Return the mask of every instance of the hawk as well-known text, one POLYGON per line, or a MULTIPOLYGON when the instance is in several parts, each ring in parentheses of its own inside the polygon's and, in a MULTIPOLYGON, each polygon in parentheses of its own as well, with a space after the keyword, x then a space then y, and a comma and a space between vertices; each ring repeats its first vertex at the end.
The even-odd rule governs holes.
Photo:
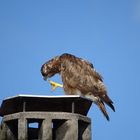
POLYGON ((107 94, 107 91, 105 85, 104 85, 102 76, 96 71, 92 63, 88 62, 88 61, 70 54, 69 54, 66 53, 59 56, 57 56, 46 62, 46 63, 42 65, 41 70, 42 76, 46 79, 51 77, 58 73, 59 74, 60 74, 62 79, 64 91, 66 95, 80 95, 90 99, 91 100, 99 107, 102 113, 103 113, 107 120, 109 120, 109 117, 105 107, 105 103, 106 104, 115 112, 115 109, 113 105, 113 101, 111 100, 107 94))

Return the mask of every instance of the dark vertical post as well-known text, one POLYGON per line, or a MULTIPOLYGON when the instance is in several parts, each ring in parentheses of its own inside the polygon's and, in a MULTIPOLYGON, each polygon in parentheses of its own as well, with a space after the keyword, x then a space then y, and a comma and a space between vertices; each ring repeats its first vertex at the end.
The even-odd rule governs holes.
POLYGON ((26 103, 27 102, 23 101, 23 112, 27 111, 26 110, 26 103))
POLYGON ((76 112, 75 111, 75 102, 73 100, 72 105, 72 113, 76 112))

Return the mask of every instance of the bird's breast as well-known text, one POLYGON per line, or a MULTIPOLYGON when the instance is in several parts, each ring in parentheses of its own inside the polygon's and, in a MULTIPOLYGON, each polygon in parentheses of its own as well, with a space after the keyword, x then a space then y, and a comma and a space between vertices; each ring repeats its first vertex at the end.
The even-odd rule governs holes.
POLYGON ((65 92, 65 94, 70 95, 78 95, 82 96, 82 94, 80 90, 72 88, 68 86, 64 85, 63 87, 65 92))

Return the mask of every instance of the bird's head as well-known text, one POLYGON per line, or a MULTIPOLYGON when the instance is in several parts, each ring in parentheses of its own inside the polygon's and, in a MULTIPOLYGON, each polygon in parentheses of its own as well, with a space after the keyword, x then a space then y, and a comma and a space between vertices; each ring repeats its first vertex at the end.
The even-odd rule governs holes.
POLYGON ((59 56, 56 57, 48 61, 42 65, 41 70, 42 75, 44 79, 44 80, 48 80, 46 79, 49 78, 55 75, 55 74, 60 72, 60 63, 59 56))

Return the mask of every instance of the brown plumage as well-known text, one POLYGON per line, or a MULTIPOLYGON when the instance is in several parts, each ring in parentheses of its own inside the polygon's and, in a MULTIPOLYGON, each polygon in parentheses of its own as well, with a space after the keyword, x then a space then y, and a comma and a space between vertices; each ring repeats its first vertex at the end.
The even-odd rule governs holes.
POLYGON ((66 95, 72 95, 76 94, 81 95, 90 99, 98 106, 108 121, 109 119, 109 117, 104 104, 105 102, 114 112, 115 110, 112 100, 108 97, 107 92, 107 91, 104 85, 102 76, 97 72, 96 71, 91 63, 83 59, 70 54, 63 54, 60 56, 58 56, 50 60, 44 64, 42 65, 41 72, 44 78, 45 79, 51 77, 57 73, 59 73, 61 76, 63 84, 63 87, 66 95))

